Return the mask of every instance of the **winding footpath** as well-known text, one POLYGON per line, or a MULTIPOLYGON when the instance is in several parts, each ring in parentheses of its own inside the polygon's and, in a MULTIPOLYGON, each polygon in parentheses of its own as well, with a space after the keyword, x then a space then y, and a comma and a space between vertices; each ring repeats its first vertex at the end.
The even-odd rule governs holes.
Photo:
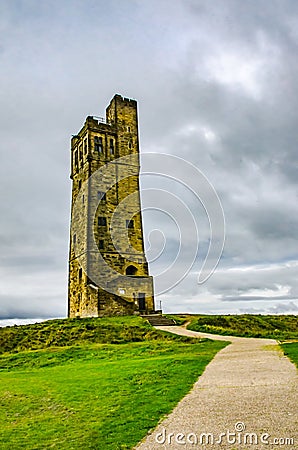
POLYGON ((235 450, 254 450, 273 449, 298 450, 298 380, 296 367, 282 353, 275 340, 212 335, 190 331, 182 327, 174 326, 156 328, 177 334, 195 337, 208 337, 212 339, 230 341, 230 345, 221 350, 209 364, 190 392, 182 399, 174 409, 135 449, 140 450, 208 449, 235 450))

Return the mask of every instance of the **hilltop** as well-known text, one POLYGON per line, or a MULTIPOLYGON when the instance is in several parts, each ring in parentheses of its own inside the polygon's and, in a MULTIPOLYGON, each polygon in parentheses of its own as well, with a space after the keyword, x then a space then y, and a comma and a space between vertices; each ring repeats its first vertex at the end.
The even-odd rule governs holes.
MULTIPOLYGON (((14 352, 43 349, 53 347, 78 346, 90 344, 120 344, 149 341, 156 341, 181 340, 181 338, 168 333, 161 332, 152 327, 148 322, 137 316, 120 316, 116 317, 73 319, 63 319, 51 320, 33 324, 13 326, 0 328, 0 354, 14 352)), ((186 343, 192 340, 186 339, 186 343)))
POLYGON ((130 449, 140 441, 150 429, 154 428, 162 417, 170 412, 181 398, 186 394, 214 356, 227 343, 178 336, 155 329, 140 317, 115 317, 99 319, 64 319, 23 326, 6 327, 0 330, 0 346, 2 353, 0 357, 0 394, 2 401, 0 415, 1 425, 0 448, 29 449, 59 448, 59 450, 102 449, 109 450, 130 449))
POLYGON ((190 323, 187 328, 191 330, 196 331, 215 334, 247 337, 266 338, 276 339, 281 341, 298 339, 298 323, 297 316, 293 315, 258 315, 243 314, 239 315, 197 315, 193 316, 179 315, 180 319, 188 320, 190 323))

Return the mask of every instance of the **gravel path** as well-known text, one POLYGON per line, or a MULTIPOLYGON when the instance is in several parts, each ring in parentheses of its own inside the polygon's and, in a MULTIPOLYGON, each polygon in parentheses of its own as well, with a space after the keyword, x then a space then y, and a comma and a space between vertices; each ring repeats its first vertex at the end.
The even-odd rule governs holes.
POLYGON ((157 327, 160 329, 179 334, 195 337, 209 337, 213 339, 231 341, 229 345, 219 352, 207 367, 190 392, 182 399, 169 416, 162 421, 159 426, 134 449, 141 450, 205 449, 252 450, 273 449, 298 450, 298 417, 297 368, 282 353, 274 340, 266 339, 244 338, 211 335, 189 331, 182 327, 174 327, 157 327), (209 436, 202 434, 209 432, 209 436))

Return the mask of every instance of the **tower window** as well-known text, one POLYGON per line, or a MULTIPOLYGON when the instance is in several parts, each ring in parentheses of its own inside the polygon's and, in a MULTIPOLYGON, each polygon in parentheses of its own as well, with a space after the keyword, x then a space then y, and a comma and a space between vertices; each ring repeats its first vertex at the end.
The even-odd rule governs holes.
POLYGON ((127 267, 126 270, 126 275, 132 275, 132 276, 137 274, 137 268, 135 266, 131 265, 127 267))
POLYGON ((78 153, 76 150, 74 153, 74 164, 77 169, 78 163, 78 153))
POLYGON ((127 228, 131 229, 134 228, 134 221, 132 220, 126 220, 126 228, 127 228))
POLYGON ((101 191, 98 191, 98 199, 102 201, 102 202, 106 202, 106 193, 101 191))
POLYGON ((95 151, 99 152, 100 153, 104 152, 103 151, 103 146, 102 137, 98 136, 95 136, 94 139, 94 147, 95 151))
POLYGON ((84 153, 86 156, 88 148, 87 139, 85 139, 84 142, 84 153))
POLYGON ((103 240, 99 240, 99 249, 104 249, 104 241, 103 240))
POLYGON ((132 131, 131 130, 130 126, 128 126, 127 129, 128 132, 132 131))
POLYGON ((78 183, 78 188, 81 189, 81 188, 82 183, 80 179, 78 183))
POLYGON ((100 216, 98 218, 98 226, 106 226, 106 217, 100 216))
POLYGON ((80 145, 79 150, 79 156, 81 162, 83 160, 83 156, 82 145, 80 145))
POLYGON ((73 237, 73 244, 76 244, 76 234, 74 234, 73 237))
POLYGON ((109 146, 110 150, 110 154, 113 155, 114 153, 114 143, 113 139, 110 139, 110 144, 109 146))
POLYGON ((78 274, 79 279, 83 278, 82 277, 82 268, 80 268, 78 274))

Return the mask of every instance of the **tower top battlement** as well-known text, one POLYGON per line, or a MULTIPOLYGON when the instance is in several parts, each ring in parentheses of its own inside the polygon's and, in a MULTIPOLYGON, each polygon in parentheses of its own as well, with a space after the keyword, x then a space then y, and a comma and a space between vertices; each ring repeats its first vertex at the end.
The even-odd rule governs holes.
POLYGON ((129 98, 127 97, 123 97, 123 96, 119 94, 115 94, 113 98, 110 102, 110 104, 114 102, 115 101, 117 101, 129 104, 132 106, 137 105, 137 101, 134 99, 129 98))

